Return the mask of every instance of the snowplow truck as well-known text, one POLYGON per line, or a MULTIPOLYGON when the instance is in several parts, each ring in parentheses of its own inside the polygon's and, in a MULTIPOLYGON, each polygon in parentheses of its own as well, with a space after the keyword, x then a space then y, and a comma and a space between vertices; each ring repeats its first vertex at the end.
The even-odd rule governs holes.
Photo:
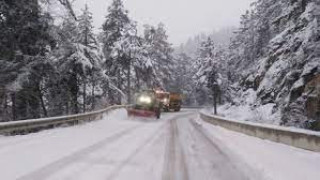
POLYGON ((170 93, 169 100, 169 110, 171 109, 177 112, 181 110, 182 100, 182 95, 178 93, 170 93))
POLYGON ((161 104, 157 98, 156 99, 156 95, 155 91, 151 90, 147 90, 149 91, 144 91, 140 93, 136 96, 135 104, 127 109, 128 116, 131 117, 155 117, 158 119, 160 118, 161 110, 161 104))
POLYGON ((180 94, 176 93, 172 93, 161 91, 157 91, 156 94, 157 99, 158 99, 161 104, 163 111, 168 112, 171 110, 178 111, 180 111, 182 102, 182 96, 180 94))
POLYGON ((170 92, 169 94, 169 92, 161 91, 156 91, 156 96, 159 101, 161 104, 161 109, 162 109, 166 112, 170 111, 169 110, 170 92))

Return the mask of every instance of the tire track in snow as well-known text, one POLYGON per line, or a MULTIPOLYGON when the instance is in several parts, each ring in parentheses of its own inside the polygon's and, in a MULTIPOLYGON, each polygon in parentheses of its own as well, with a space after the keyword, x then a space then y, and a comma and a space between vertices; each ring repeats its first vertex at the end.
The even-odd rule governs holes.
POLYGON ((179 139, 179 134, 177 124, 177 119, 178 119, 186 116, 190 114, 186 114, 175 118, 170 120, 169 123, 169 130, 166 148, 164 166, 162 176, 162 180, 187 180, 189 179, 188 170, 185 159, 185 156, 181 145, 179 139))
MULTIPOLYGON (((116 141, 120 139, 128 136, 134 132, 138 129, 144 128, 147 124, 147 123, 143 124, 140 124, 115 133, 113 135, 109 136, 90 146, 77 151, 76 152, 66 156, 43 167, 32 172, 17 178, 17 180, 41 180, 49 178, 53 175, 58 173, 69 167, 75 163, 79 162, 83 159, 90 154, 103 148, 109 145, 112 145, 113 142, 118 142, 116 141)), ((169 121, 167 120, 172 117, 168 117, 168 119, 162 119, 165 121, 169 121)), ((119 168, 121 170, 122 168, 123 167, 119 168)))
MULTIPOLYGON (((117 176, 126 165, 130 164, 131 161, 141 152, 148 146, 156 142, 158 141, 156 140, 160 140, 162 132, 167 130, 166 128, 168 125, 169 122, 169 127, 171 127, 171 123, 175 121, 175 120, 179 118, 184 117, 190 114, 190 112, 185 112, 181 115, 176 115, 173 117, 169 119, 165 120, 166 122, 158 128, 152 136, 145 141, 129 155, 125 161, 124 161, 117 167, 116 168, 107 179, 110 180, 116 179, 117 176)), ((183 178, 183 180, 188 180, 188 178, 183 178)), ((187 172, 186 170, 183 171, 187 172)), ((174 129, 177 130, 177 129, 178 128, 174 129)), ((183 176, 186 177, 188 176, 183 176)), ((184 167, 186 167, 185 165, 184 167)))
POLYGON ((33 172, 23 176, 17 179, 18 180, 43 180, 47 178, 65 168, 66 168, 72 164, 77 162, 81 159, 86 157, 85 156, 104 147, 121 138, 127 136, 131 133, 138 129, 144 127, 140 125, 136 125, 136 126, 128 128, 105 138, 102 140, 90 146, 71 154, 71 155, 65 157, 45 166, 33 172))
POLYGON ((140 145, 135 149, 134 150, 126 159, 119 164, 111 174, 105 179, 111 180, 116 179, 116 178, 123 168, 127 166, 139 153, 139 152, 143 151, 146 147, 152 144, 159 139, 160 136, 161 138, 161 131, 164 131, 165 124, 161 126, 160 126, 153 135, 146 140, 140 145))
POLYGON ((189 119, 187 123, 192 127, 193 131, 189 131, 190 134, 191 132, 191 137, 193 138, 195 142, 200 143, 206 148, 197 149, 199 154, 204 153, 205 157, 195 156, 196 158, 199 162, 201 165, 203 160, 208 161, 212 164, 212 168, 211 172, 208 172, 212 175, 213 174, 217 177, 210 177, 210 176, 207 178, 217 178, 223 180, 235 179, 240 180, 247 180, 251 179, 234 163, 236 163, 234 159, 227 154, 225 150, 224 150, 215 142, 207 136, 205 132, 203 132, 202 128, 191 119, 189 119), (199 152, 202 151, 204 152, 199 152))

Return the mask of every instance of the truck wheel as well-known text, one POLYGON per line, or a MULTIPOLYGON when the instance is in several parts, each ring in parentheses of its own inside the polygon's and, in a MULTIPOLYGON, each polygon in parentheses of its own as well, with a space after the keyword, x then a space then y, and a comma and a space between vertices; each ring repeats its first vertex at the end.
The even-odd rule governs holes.
POLYGON ((164 110, 165 112, 169 112, 169 108, 167 107, 165 107, 164 110))
POLYGON ((156 118, 159 119, 160 119, 160 112, 158 112, 156 118))
POLYGON ((157 109, 156 112, 156 118, 159 119, 160 119, 161 110, 159 109, 157 109))

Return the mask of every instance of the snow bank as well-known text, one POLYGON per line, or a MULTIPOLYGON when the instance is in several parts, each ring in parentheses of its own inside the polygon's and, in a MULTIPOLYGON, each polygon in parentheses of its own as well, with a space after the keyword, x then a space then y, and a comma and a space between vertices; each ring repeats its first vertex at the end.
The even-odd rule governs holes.
POLYGON ((0 159, 1 179, 16 179, 29 173, 33 172, 57 161, 58 160, 71 155, 82 149, 89 147, 101 141, 107 137, 143 123, 138 122, 128 121, 125 109, 119 109, 106 114, 102 120, 71 127, 59 128, 43 131, 36 133, 22 136, 0 137, 0 159))
POLYGON ((265 176, 265 179, 280 180, 299 180, 303 179, 314 180, 318 180, 320 176, 319 166, 320 168, 320 153, 313 152, 296 148, 289 146, 252 137, 239 133, 231 131, 225 129, 205 122, 199 119, 197 121, 211 138, 220 141, 221 145, 225 146, 225 150, 230 150, 238 156, 239 158, 259 171, 265 176))
MULTIPOLYGON (((227 104, 218 107, 218 115, 229 119, 233 119, 239 121, 247 121, 263 123, 277 125, 279 125, 281 116, 279 111, 274 111, 276 104, 272 103, 267 104, 263 105, 258 105, 257 102, 257 92, 252 89, 248 89, 247 91, 243 92, 240 93, 239 97, 235 97, 233 100, 235 103, 235 105, 227 104)), ((213 114, 213 109, 207 109, 206 113, 213 114)))
MULTIPOLYGON (((278 112, 274 113, 273 110, 275 106, 275 104, 271 103, 269 104, 263 105, 255 107, 247 104, 238 106, 233 106, 229 104, 221 106, 218 107, 218 113, 220 116, 240 121, 249 121, 263 123, 278 125, 279 125, 280 121, 280 113, 278 112)), ((210 111, 210 114, 213 114, 213 111, 210 111)))

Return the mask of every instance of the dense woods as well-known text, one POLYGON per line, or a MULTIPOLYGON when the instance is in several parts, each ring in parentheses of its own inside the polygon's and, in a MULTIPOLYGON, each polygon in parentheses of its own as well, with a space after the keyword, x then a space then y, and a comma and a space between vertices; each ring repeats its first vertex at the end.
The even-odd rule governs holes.
POLYGON ((156 26, 146 25, 143 35, 139 36, 137 30, 137 23, 130 18, 121 0, 113 0, 107 12, 101 33, 95 34, 93 30, 92 15, 88 6, 83 7, 82 13, 78 15, 74 13, 71 3, 67 0, 56 0, 61 6, 65 8, 66 12, 62 18, 57 19, 43 8, 50 5, 55 0, 45 1, 34 0, 22 1, 0 1, 0 63, 0 121, 6 121, 46 117, 85 112, 104 107, 111 104, 118 104, 131 102, 135 92, 145 88, 160 87, 165 88, 171 77, 170 68, 173 64, 173 50, 169 42, 164 25, 160 24, 156 26))

